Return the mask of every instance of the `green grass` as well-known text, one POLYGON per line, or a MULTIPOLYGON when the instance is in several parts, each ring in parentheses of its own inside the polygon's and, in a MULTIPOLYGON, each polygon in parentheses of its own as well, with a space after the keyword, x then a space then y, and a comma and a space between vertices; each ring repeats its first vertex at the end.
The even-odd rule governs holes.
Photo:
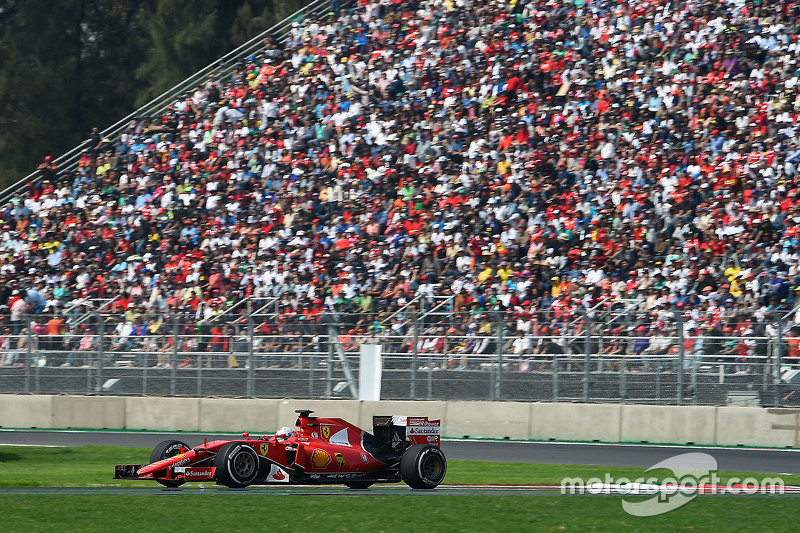
POLYGON ((620 507, 620 498, 604 496, 379 496, 357 495, 317 496, 222 494, 184 497, 158 491, 150 495, 126 496, 106 495, 84 496, 0 496, 3 532, 121 532, 125 531, 148 532, 264 531, 297 532, 469 532, 608 531, 762 531, 767 532, 796 531, 799 514, 795 498, 733 497, 712 497, 698 498, 681 508, 664 515, 646 518, 629 517, 620 507))
MULTIPOLYGON (((748 497, 700 496, 683 507, 660 516, 639 519, 623 512, 620 496, 498 495, 423 495, 402 490, 397 496, 343 491, 334 495, 287 495, 285 490, 272 494, 230 493, 215 489, 191 495, 161 490, 151 482, 111 480, 115 463, 144 463, 149 457, 149 449, 102 447, 56 448, 0 447, 0 486, 50 487, 125 486, 153 487, 152 494, 41 495, 27 494, 0 495, 0 528, 3 532, 130 531, 213 531, 386 532, 464 532, 595 531, 796 531, 800 510, 795 497, 748 497)), ((564 477, 604 477, 605 472, 634 479, 644 475, 643 469, 593 466, 485 463, 472 461, 450 461, 446 484, 559 484, 564 477)), ((765 474, 720 472, 723 479, 731 475, 761 477, 765 474)), ((786 484, 800 485, 800 476, 781 476, 786 484)))

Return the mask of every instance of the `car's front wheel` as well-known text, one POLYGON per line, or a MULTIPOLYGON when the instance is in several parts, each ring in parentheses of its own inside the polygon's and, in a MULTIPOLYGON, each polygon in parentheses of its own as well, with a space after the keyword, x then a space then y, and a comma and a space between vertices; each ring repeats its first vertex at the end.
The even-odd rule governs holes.
MULTIPOLYGON (((150 459, 150 463, 152 463, 172 457, 190 449, 190 447, 184 442, 177 440, 165 440, 156 445, 151 453, 150 459)), ((171 480, 157 479, 158 483, 171 488, 177 487, 185 483, 185 480, 171 480)))
POLYGON ((405 451, 400 462, 400 473, 403 480, 410 487, 416 489, 435 489, 443 480, 446 473, 446 459, 444 454, 437 446, 422 444, 412 446, 405 451))
POLYGON ((258 456, 252 447, 239 443, 234 442, 225 445, 221 447, 214 460, 214 465, 216 468, 216 479, 217 483, 231 488, 243 488, 249 485, 254 481, 258 474, 258 467, 259 461, 258 456))

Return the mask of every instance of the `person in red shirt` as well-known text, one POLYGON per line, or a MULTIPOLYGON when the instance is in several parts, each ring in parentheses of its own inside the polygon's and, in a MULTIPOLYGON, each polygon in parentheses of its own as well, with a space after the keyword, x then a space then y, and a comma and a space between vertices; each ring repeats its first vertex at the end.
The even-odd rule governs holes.
POLYGON ((229 351, 229 345, 230 339, 225 330, 225 327, 217 324, 212 327, 211 332, 211 350, 212 354, 211 359, 211 365, 215 368, 223 368, 227 366, 226 358, 222 354, 229 351))

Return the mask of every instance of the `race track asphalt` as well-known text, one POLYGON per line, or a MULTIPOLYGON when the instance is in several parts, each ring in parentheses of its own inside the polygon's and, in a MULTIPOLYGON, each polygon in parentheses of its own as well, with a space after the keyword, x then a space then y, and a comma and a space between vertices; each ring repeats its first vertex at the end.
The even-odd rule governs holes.
MULTIPOLYGON (((710 454, 717 460, 719 470, 793 474, 800 474, 800 450, 781 449, 673 446, 621 444, 489 441, 446 440, 442 442, 442 448, 449 460, 472 460, 510 463, 515 462, 525 463, 621 466, 647 468, 665 459, 682 453, 701 452, 710 454)), ((0 445, 28 445, 73 446, 95 445, 151 448, 161 440, 177 438, 192 446, 200 444, 205 436, 210 440, 240 436, 236 435, 204 434, 181 432, 177 433, 90 431, 0 430, 0 445)))

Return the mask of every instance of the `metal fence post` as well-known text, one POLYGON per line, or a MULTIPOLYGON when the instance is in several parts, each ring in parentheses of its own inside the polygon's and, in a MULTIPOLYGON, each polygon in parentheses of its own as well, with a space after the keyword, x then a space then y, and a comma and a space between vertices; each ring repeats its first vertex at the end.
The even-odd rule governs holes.
POLYGON ((104 345, 105 341, 104 336, 105 322, 103 316, 97 312, 96 314, 98 321, 98 347, 97 376, 97 392, 102 392, 103 378, 104 356, 104 345))
POLYGON ((591 347, 591 328, 590 317, 588 311, 584 309, 583 311, 585 326, 585 348, 583 386, 583 401, 588 403, 590 396, 590 375, 591 347))
POLYGON ((254 324, 250 300, 247 301, 247 317, 248 339, 248 350, 247 373, 247 397, 252 399, 255 395, 255 372, 254 349, 254 324))
POLYGON ((493 399, 496 401, 500 400, 502 396, 502 374, 503 356, 504 334, 504 325, 502 312, 496 310, 497 328, 497 365, 493 399))
POLYGON ((197 343, 197 361, 196 384, 196 397, 202 397, 202 375, 204 360, 204 358, 207 358, 205 352, 201 351, 201 347, 205 344, 205 339, 203 338, 205 325, 203 324, 202 320, 196 321, 194 334, 198 336, 196 337, 197 343))
POLYGON ((146 396, 147 394, 148 374, 149 362, 151 354, 149 345, 145 340, 142 345, 140 354, 142 359, 142 394, 146 396))
MULTIPOLYGON (((85 394, 90 395, 93 391, 93 378, 94 380, 92 352, 94 351, 96 354, 96 350, 90 350, 85 353, 81 353, 81 358, 85 358, 84 360, 86 364, 86 389, 85 394)), ((82 336, 79 336, 78 343, 82 343, 82 336)), ((92 329, 87 330, 87 334, 92 334, 92 329)))
MULTIPOLYGON (((431 401, 433 386, 433 370, 436 365, 434 358, 434 354, 435 350, 430 350, 427 355, 427 378, 426 376, 427 388, 426 399, 431 401)), ((447 360, 447 330, 445 330, 442 351, 442 356, 447 360)))
POLYGON ((677 382, 677 402, 679 406, 683 405, 684 397, 684 372, 685 352, 684 339, 683 318, 680 312, 676 318, 678 331, 678 352, 679 356, 677 382))
POLYGON ((620 360, 619 371, 620 388, 619 393, 621 402, 625 400, 627 396, 627 376, 626 374, 627 358, 625 354, 621 354, 620 360))
POLYGON ((412 400, 416 399, 417 371, 419 346, 419 317, 417 311, 411 311, 413 344, 412 349, 411 376, 410 397, 412 400))
POLYGON ((552 357, 552 361, 553 395, 553 401, 558 401, 559 397, 559 376, 558 371, 559 357, 559 353, 554 353, 552 357))
POLYGON ((26 315, 26 324, 27 328, 26 339, 26 349, 25 372, 25 394, 31 394, 31 381, 32 349, 32 323, 30 315, 26 315))
POLYGON ((779 317, 778 319, 777 326, 777 336, 775 348, 775 372, 774 376, 775 392, 775 407, 782 407, 782 389, 781 370, 783 346, 783 324, 779 317))
POLYGON ((170 366, 170 395, 174 397, 176 394, 176 387, 178 359, 178 345, 180 337, 179 337, 178 333, 180 325, 179 322, 179 318, 176 313, 173 317, 173 326, 172 328, 173 344, 171 356, 172 360, 170 366))
POLYGON ((326 371, 326 388, 325 399, 331 399, 332 395, 333 365, 334 338, 336 334, 336 329, 333 324, 329 322, 327 330, 328 330, 328 349, 326 371))
MULTIPOLYGON (((692 405, 698 405, 698 382, 697 378, 698 368, 700 365, 700 361, 696 352, 691 355, 691 381, 692 401, 692 405)), ((692 346, 694 347, 697 340, 696 336, 692 346)))

